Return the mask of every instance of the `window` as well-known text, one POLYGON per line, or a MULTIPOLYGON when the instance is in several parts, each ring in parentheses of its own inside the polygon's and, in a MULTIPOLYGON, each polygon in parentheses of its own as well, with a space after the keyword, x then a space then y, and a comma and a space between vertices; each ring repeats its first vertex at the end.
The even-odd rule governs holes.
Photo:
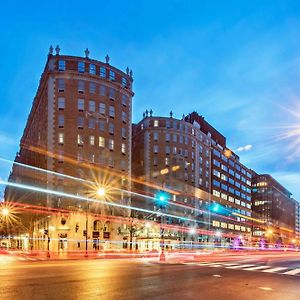
POLYGON ((66 69, 66 62, 63 60, 59 60, 58 65, 58 70, 61 71, 65 71, 66 69))
POLYGON ((169 157, 165 157, 165 166, 169 166, 169 164, 170 158, 169 157))
POLYGON ((109 79, 113 81, 115 80, 115 72, 111 70, 109 72, 109 79))
POLYGON ((213 162, 214 165, 218 167, 220 167, 221 163, 220 165, 220 162, 214 159, 213 162))
POLYGON ((80 134, 78 134, 77 137, 77 141, 78 145, 83 145, 84 141, 83 143, 83 136, 80 134))
POLYGON ((128 97, 126 95, 122 95, 122 105, 125 106, 126 106, 128 101, 128 97))
POLYGON ((64 92, 65 90, 65 80, 63 79, 58 79, 58 91, 60 92, 64 92))
POLYGON ((105 138, 101 136, 99 138, 99 147, 105 147, 105 138))
POLYGON ((158 145, 154 145, 153 147, 153 151, 154 153, 158 153, 158 145))
POLYGON ((213 185, 218 186, 216 187, 220 187, 220 182, 214 179, 213 181, 213 185))
POLYGON ((159 135, 159 133, 158 132, 154 132, 153 135, 153 139, 154 141, 158 141, 159 135))
POLYGON ((216 176, 220 178, 221 175, 220 172, 214 169, 213 171, 213 175, 216 176))
POLYGON ((85 84, 84 81, 79 80, 78 83, 78 93, 84 93, 85 88, 85 84))
POLYGON ((62 133, 58 133, 58 143, 60 144, 64 144, 64 134, 62 133))
POLYGON ((123 77, 122 78, 122 85, 123 87, 127 87, 127 79, 123 77))
POLYGON ((101 96, 105 96, 106 94, 106 86, 102 85, 100 85, 100 94, 101 96))
POLYGON ((96 119, 92 117, 90 118, 89 119, 89 123, 88 127, 91 129, 95 129, 96 123, 96 119))
POLYGON ((93 75, 97 74, 96 73, 96 68, 95 64, 90 64, 89 69, 89 73, 93 75))
POLYGON ((99 129, 100 131, 104 131, 105 129, 105 121, 101 120, 99 122, 99 129))
POLYGON ((126 169, 126 162, 123 160, 121 160, 121 169, 124 170, 126 169))
POLYGON ((113 123, 109 123, 109 133, 113 135, 114 133, 114 124, 113 123))
POLYGON ((175 145, 173 148, 173 154, 176 155, 177 153, 177 149, 175 145))
POLYGON ((126 123, 127 119, 127 115, 126 112, 122 111, 122 122, 125 123, 126 123))
POLYGON ((168 142, 170 141, 170 133, 166 133, 165 138, 167 143, 168 142))
POLYGON ((109 139, 109 150, 112 151, 114 150, 114 140, 113 139, 109 139))
POLYGON ((170 128, 171 126, 171 124, 169 120, 166 120, 166 128, 170 128))
POLYGON ((166 154, 170 154, 170 146, 166 146, 165 149, 166 154))
POLYGON ((89 102, 89 111, 94 112, 95 112, 95 101, 91 100, 89 102))
POLYGON ((99 113, 104 115, 106 112, 106 107, 105 103, 99 103, 99 113))
POLYGON ((111 88, 110 87, 109 94, 109 98, 113 100, 115 100, 115 91, 116 93, 115 89, 111 88))
POLYGON ((100 67, 100 77, 105 78, 106 78, 106 68, 104 67, 100 67))
POLYGON ((64 115, 59 115, 58 118, 58 125, 60 128, 64 127, 64 115))
POLYGON ((89 93, 92 94, 96 93, 96 84, 92 82, 90 82, 89 87, 89 93))
POLYGON ((96 145, 95 144, 95 137, 94 136, 90 136, 89 139, 89 144, 92 146, 96 145))
POLYGON ((84 73, 85 69, 85 63, 83 62, 78 62, 78 72, 83 73, 84 73))
POLYGON ((126 137, 126 129, 124 128, 121 129, 122 138, 125 139, 126 137))
POLYGON ((65 108, 65 98, 61 97, 58 97, 58 109, 60 110, 64 110, 65 108))
POLYGON ((154 120, 154 127, 158 127, 159 125, 159 121, 158 120, 154 120))
POLYGON ((79 111, 83 111, 84 109, 84 99, 78 99, 78 109, 79 111))
POLYGON ((173 134, 173 142, 177 142, 177 135, 175 134, 173 134))
POLYGON ((173 129, 177 129, 177 122, 175 121, 173 121, 173 129))
POLYGON ((217 197, 220 197, 220 192, 215 190, 213 190, 213 195, 217 197))
POLYGON ((114 106, 109 106, 109 116, 112 118, 116 117, 115 116, 115 110, 114 106))
POLYGON ((84 120, 82 116, 80 116, 77 118, 77 122, 78 128, 83 128, 84 122, 84 120))
POLYGON ((121 152, 124 154, 126 154, 126 147, 125 143, 122 143, 121 148, 121 152))

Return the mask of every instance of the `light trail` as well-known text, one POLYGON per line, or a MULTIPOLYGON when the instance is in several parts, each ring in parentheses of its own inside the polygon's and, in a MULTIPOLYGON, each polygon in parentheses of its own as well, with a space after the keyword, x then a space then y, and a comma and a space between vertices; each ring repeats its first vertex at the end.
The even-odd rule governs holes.
MULTIPOLYGON (((97 185, 97 183, 92 181, 57 172, 52 171, 45 169, 22 163, 10 160, 0 157, 0 161, 11 164, 14 164, 26 168, 41 172, 68 179, 85 183, 92 185, 97 185)), ((210 211, 202 209, 199 209, 181 202, 175 202, 170 200, 168 203, 171 205, 176 206, 182 208, 187 208, 199 212, 199 213, 210 214, 210 215, 233 221, 237 221, 230 217, 223 215, 214 213, 210 211)), ((142 194, 114 187, 112 187, 109 189, 127 193, 144 198, 155 201, 158 199, 152 196, 142 194)), ((248 217, 244 215, 236 213, 222 205, 223 209, 231 214, 260 223, 265 223, 255 218, 248 217)), ((244 222, 245 225, 253 225, 253 223, 248 223, 244 222)))
POLYGON ((0 180, 0 184, 22 189, 38 192, 69 198, 97 203, 99 204, 99 203, 110 206, 126 209, 138 211, 151 214, 156 214, 162 216, 169 217, 181 220, 204 224, 209 224, 208 222, 200 221, 193 219, 185 217, 181 217, 174 215, 158 211, 154 211, 146 209, 140 208, 134 206, 130 206, 122 204, 112 202, 108 202, 92 198, 89 198, 77 195, 51 190, 46 189, 33 186, 15 183, 6 181, 0 180))

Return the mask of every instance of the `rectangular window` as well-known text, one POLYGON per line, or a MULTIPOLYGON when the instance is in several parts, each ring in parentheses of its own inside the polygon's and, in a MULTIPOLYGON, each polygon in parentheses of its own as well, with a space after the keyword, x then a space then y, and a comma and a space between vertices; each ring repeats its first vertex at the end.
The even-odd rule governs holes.
POLYGON ((110 88, 109 93, 109 98, 113 100, 115 100, 115 92, 116 92, 114 88, 110 88))
POLYGON ((114 149, 114 140, 113 139, 109 139, 109 150, 113 151, 114 149))
POLYGON ((100 131, 104 131, 105 129, 105 121, 101 120, 99 122, 99 129, 100 131))
POLYGON ((105 103, 99 103, 99 113, 104 115, 106 112, 106 107, 105 103))
POLYGON ((96 73, 96 68, 95 64, 90 64, 89 69, 89 73, 93 75, 97 74, 96 73))
POLYGON ((91 100, 89 102, 89 111, 94 112, 95 112, 95 101, 91 100))
POLYGON ((92 82, 90 82, 89 87, 89 93, 91 94, 95 94, 96 92, 96 84, 92 82))
POLYGON ((166 133, 165 138, 167 143, 168 142, 170 141, 170 133, 166 133))
POLYGON ((64 126, 64 115, 59 115, 58 118, 58 126, 61 128, 65 127, 64 126))
POLYGON ((106 78, 106 68, 104 67, 100 67, 100 77, 105 78, 106 78))
POLYGON ((115 72, 111 70, 109 72, 109 79, 113 81, 115 80, 115 72))
POLYGON ((127 79, 123 77, 122 78, 122 87, 127 87, 127 79))
POLYGON ((95 137, 94 136, 90 136, 89 138, 89 142, 91 146, 94 146, 95 144, 95 137))
POLYGON ((85 84, 84 81, 80 80, 78 82, 78 93, 84 93, 85 88, 85 84))
POLYGON ((101 96, 105 96, 106 94, 106 86, 102 85, 100 85, 100 94, 101 96))
POLYGON ((153 151, 154 153, 158 153, 158 145, 154 145, 153 147, 153 151))
POLYGON ((58 143, 60 144, 64 144, 64 133, 58 133, 58 143))
POLYGON ((126 137, 126 129, 124 128, 121 129, 122 138, 125 139, 126 137))
POLYGON ((114 106, 109 106, 109 116, 112 118, 116 117, 115 116, 115 110, 114 106))
POLYGON ((153 139, 154 141, 158 141, 159 135, 159 133, 158 132, 154 132, 153 135, 153 139))
POLYGON ((58 109, 60 110, 64 110, 65 108, 65 98, 61 97, 58 97, 58 109))
POLYGON ((78 62, 78 72, 80 73, 84 73, 85 71, 85 63, 83 62, 78 62))
POLYGON ((127 106, 128 98, 126 95, 122 95, 122 104, 123 106, 127 106))
POLYGON ((109 123, 109 132, 110 134, 114 134, 114 124, 113 123, 109 123))
POLYGON ((83 111, 84 109, 84 99, 78 99, 78 109, 79 111, 83 111))
POLYGON ((58 65, 58 70, 61 71, 65 71, 66 69, 66 62, 63 60, 59 60, 58 65))
POLYGON ((58 92, 64 92, 65 90, 65 80, 63 79, 58 79, 58 92))
POLYGON ((84 124, 84 120, 83 117, 79 116, 77 119, 77 122, 78 128, 83 128, 84 124))
POLYGON ((100 147, 104 148, 105 146, 105 138, 101 136, 99 136, 99 147, 100 147))
POLYGON ((90 118, 89 119, 89 126, 87 126, 91 129, 95 129, 96 123, 96 119, 92 117, 90 118))
POLYGON ((77 137, 77 141, 78 145, 83 145, 84 141, 83 143, 83 136, 80 134, 78 134, 77 137))
POLYGON ((126 147, 125 143, 122 143, 121 148, 121 152, 124 154, 126 154, 126 147))
POLYGON ((173 134, 173 142, 177 142, 177 135, 175 134, 173 134))
POLYGON ((159 121, 158 120, 154 120, 154 127, 158 127, 159 125, 159 121))
POLYGON ((170 154, 170 146, 166 146, 165 149, 166 154, 170 154))
POLYGON ((123 111, 122 112, 122 122, 125 123, 127 122, 127 113, 123 111))

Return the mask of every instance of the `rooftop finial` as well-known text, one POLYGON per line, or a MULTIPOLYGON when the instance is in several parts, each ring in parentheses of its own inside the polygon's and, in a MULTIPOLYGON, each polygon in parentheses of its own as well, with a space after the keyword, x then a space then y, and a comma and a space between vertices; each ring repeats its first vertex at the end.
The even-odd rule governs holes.
POLYGON ((58 45, 57 45, 55 49, 56 53, 56 55, 59 55, 60 51, 60 49, 58 45))
POLYGON ((133 72, 134 71, 130 70, 129 73, 130 78, 132 79, 133 77, 133 72))
POLYGON ((89 56, 90 52, 88 48, 86 48, 85 51, 85 57, 88 58, 89 58, 89 56))
POLYGON ((48 55, 52 55, 53 53, 53 49, 52 45, 50 45, 49 50, 49 51, 48 55))
POLYGON ((147 108, 145 112, 146 116, 147 118, 148 116, 148 112, 147 108))
POLYGON ((182 118, 183 121, 185 119, 185 115, 183 113, 182 118))
POLYGON ((143 120, 145 117, 145 112, 143 112, 143 120))
POLYGON ((106 63, 109 64, 110 58, 108 55, 108 53, 105 58, 106 63))
POLYGON ((129 67, 127 66, 126 70, 126 74, 129 75, 129 67))
POLYGON ((171 109, 170 114, 170 118, 174 117, 173 116, 173 113, 171 109))
POLYGON ((149 114, 150 112, 150 117, 152 117, 153 111, 151 108, 150 110, 149 114))

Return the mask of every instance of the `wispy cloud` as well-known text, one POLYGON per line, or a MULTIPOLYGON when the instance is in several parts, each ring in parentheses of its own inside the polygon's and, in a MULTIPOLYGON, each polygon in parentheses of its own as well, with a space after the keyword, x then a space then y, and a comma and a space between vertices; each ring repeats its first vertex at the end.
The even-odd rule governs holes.
POLYGON ((239 147, 234 151, 236 152, 243 152, 251 150, 253 146, 250 144, 247 145, 239 147))

